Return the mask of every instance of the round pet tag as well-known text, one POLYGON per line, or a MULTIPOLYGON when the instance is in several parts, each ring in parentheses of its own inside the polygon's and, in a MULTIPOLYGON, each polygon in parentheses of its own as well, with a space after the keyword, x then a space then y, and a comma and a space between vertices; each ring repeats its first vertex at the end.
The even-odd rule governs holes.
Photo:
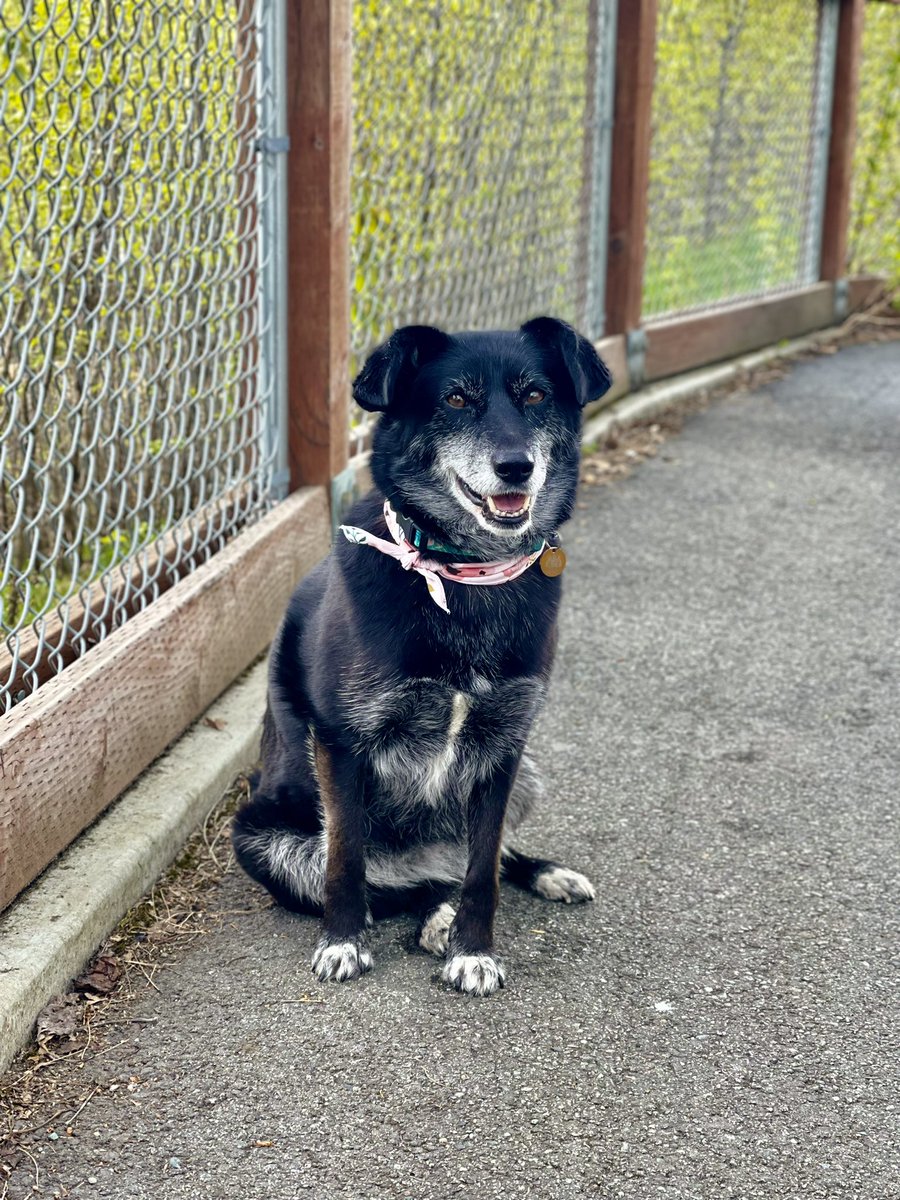
POLYGON ((540 569, 547 577, 556 577, 562 573, 566 565, 566 555, 561 546, 549 546, 542 553, 539 560, 540 569))

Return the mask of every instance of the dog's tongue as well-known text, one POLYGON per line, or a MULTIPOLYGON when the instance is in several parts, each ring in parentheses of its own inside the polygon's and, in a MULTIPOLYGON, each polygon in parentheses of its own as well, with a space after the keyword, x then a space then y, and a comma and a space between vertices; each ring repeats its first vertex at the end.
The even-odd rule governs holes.
POLYGON ((499 494, 492 496, 492 501, 497 510, 508 512, 517 512, 524 506, 527 498, 525 494, 510 493, 506 494, 499 494))

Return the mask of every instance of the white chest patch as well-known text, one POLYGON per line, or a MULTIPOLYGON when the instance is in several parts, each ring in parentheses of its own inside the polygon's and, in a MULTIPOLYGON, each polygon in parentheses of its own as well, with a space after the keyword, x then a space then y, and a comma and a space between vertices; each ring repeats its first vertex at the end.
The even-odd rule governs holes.
MULTIPOLYGON (((454 691, 448 712, 444 699, 444 719, 446 723, 438 736, 433 731, 429 737, 428 753, 423 753, 424 738, 394 738, 379 747, 372 755, 372 763, 375 770, 386 784, 418 801, 433 805, 445 798, 449 775, 456 762, 459 736, 463 729, 471 707, 470 697, 463 693, 454 691)), ((428 704, 424 696, 419 699, 428 704)))
POLYGON ((470 700, 464 693, 454 693, 449 731, 449 738, 451 742, 455 740, 461 731, 464 724, 470 708, 470 700))
POLYGON ((446 784, 447 777, 455 762, 457 739, 463 727, 470 708, 470 702, 467 696, 459 692, 454 692, 446 742, 442 750, 429 760, 424 781, 425 798, 431 803, 437 802, 441 797, 446 784))

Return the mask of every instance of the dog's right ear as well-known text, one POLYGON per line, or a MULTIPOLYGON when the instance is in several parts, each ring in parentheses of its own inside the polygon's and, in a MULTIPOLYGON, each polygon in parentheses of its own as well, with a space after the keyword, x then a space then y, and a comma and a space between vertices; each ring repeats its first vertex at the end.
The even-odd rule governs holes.
POLYGON ((406 326, 396 330, 386 341, 371 353, 353 384, 353 397, 362 408, 371 412, 383 412, 392 406, 407 393, 419 368, 445 348, 451 339, 438 328, 427 326, 406 326))

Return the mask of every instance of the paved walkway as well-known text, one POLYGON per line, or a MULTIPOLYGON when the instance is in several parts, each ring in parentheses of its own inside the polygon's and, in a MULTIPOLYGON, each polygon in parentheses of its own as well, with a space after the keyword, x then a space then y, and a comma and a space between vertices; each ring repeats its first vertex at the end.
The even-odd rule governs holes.
MULTIPOLYGON (((269 910, 228 916, 212 934, 180 949, 132 1013, 158 1021, 112 1029, 108 1041, 124 1043, 88 1064, 102 1088, 79 1119, 79 1135, 44 1144, 41 1192, 119 1200, 288 1200, 308 1194, 325 1198, 614 1197, 629 1200, 801 1199, 882 1200, 900 1194, 896 951, 900 737, 900 343, 853 348, 798 365, 787 378, 754 394, 733 396, 693 419, 657 458, 611 488, 588 489, 567 539, 571 567, 553 696, 534 740, 556 793, 524 841, 592 874, 599 902, 573 911, 505 892, 497 927, 511 976, 506 991, 485 1002, 444 991, 431 959, 411 953, 413 922, 393 920, 374 932, 375 972, 354 986, 319 988, 307 970, 314 923, 269 910), (105 1083, 136 1072, 143 1081, 126 1102, 105 1083)), ((246 909, 254 888, 232 872, 217 899, 223 911, 246 909)))

